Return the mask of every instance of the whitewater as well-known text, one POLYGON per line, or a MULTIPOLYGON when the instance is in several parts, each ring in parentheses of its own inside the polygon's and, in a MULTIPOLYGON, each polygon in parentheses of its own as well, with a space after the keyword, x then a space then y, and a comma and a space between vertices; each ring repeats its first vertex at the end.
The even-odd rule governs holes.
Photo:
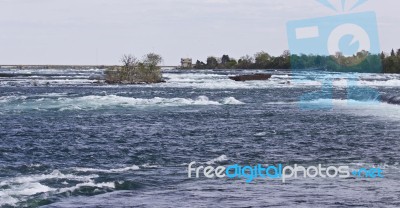
POLYGON ((200 207, 220 206, 333 207, 363 207, 373 204, 378 207, 400 207, 400 173, 400 76, 393 74, 366 74, 311 71, 255 70, 163 70, 164 83, 137 85, 106 85, 91 78, 101 76, 105 72, 100 69, 85 70, 71 69, 60 70, 48 69, 23 70, 9 69, 0 69, 0 74, 12 74, 0 80, 0 207, 112 207, 117 204, 128 207, 166 207, 173 203, 178 207, 190 204, 200 207), (363 167, 381 167, 385 172, 385 179, 315 179, 291 180, 283 185, 280 181, 258 179, 248 185, 243 180, 215 179, 188 180, 186 169, 192 160, 204 165, 300 164, 306 166, 318 164, 347 165, 352 169, 363 167), (271 73, 272 79, 265 81, 234 82, 229 76, 252 73, 271 73))

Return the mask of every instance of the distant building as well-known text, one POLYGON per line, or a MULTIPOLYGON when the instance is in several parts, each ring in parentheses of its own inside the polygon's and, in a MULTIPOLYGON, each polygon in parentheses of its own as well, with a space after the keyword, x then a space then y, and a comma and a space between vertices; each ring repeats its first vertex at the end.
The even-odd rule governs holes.
POLYGON ((182 58, 181 61, 181 68, 185 69, 192 68, 192 59, 190 58, 182 58))

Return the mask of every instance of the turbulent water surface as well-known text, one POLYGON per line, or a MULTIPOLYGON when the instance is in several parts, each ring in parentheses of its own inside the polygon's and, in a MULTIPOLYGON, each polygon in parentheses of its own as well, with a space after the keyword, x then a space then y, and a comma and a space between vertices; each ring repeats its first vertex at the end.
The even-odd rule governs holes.
POLYGON ((257 207, 264 206, 287 207, 400 207, 400 129, 400 92, 400 77, 396 75, 370 74, 343 74, 311 72, 269 71, 274 76, 268 81, 235 82, 228 79, 229 75, 250 73, 254 71, 164 71, 166 83, 134 86, 110 86, 99 84, 90 78, 101 74, 102 70, 15 70, 1 69, 0 73, 14 75, 0 78, 0 207, 113 207, 117 206, 160 207, 257 207), (367 167, 381 167, 385 173, 384 179, 293 179, 284 184, 279 180, 258 179, 248 184, 243 180, 219 179, 187 179, 187 164, 196 160, 199 164, 222 165, 235 164, 252 165, 259 164, 348 165, 352 168, 367 167), (324 92, 300 101, 304 94, 322 89, 321 80, 333 80, 333 97, 325 96, 329 91, 326 87, 324 92), (333 109, 314 109, 330 104, 333 98, 333 109), (354 92, 348 84, 353 82, 360 87, 354 92))

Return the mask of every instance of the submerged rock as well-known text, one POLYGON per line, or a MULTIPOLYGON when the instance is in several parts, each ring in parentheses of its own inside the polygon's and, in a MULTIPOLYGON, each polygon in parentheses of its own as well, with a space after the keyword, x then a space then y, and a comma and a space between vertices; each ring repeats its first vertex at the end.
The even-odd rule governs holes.
POLYGON ((235 81, 244 81, 261 80, 267 80, 271 78, 273 76, 270 74, 253 74, 251 75, 241 75, 230 77, 229 78, 235 81))

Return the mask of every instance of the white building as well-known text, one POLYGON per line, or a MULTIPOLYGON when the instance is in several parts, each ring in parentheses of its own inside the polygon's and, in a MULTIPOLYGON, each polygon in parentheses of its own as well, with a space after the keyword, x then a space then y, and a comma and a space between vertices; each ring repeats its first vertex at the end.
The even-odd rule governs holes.
POLYGON ((192 59, 190 58, 182 58, 181 61, 181 68, 185 69, 190 68, 192 68, 192 59))

